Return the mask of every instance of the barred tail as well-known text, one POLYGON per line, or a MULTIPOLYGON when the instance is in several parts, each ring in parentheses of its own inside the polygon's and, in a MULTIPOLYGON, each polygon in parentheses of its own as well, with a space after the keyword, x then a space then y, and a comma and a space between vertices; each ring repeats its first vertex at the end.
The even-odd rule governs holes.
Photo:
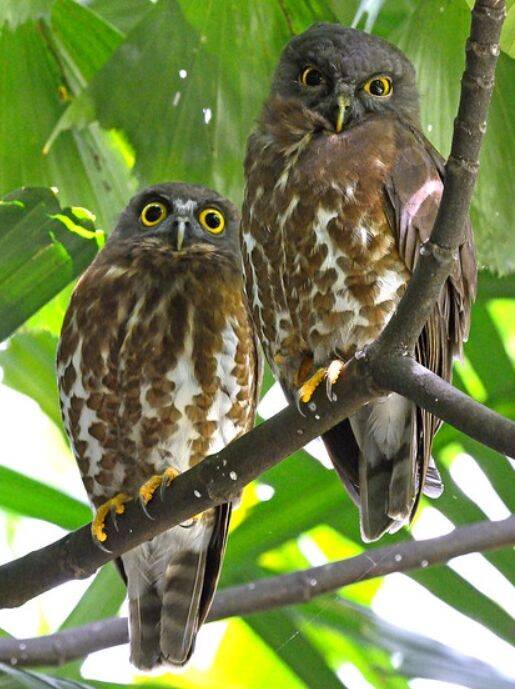
POLYGON ((160 645, 162 655, 164 660, 176 665, 182 665, 187 662, 194 650, 195 641, 200 622, 199 613, 206 568, 206 559, 207 551, 204 549, 198 553, 191 550, 179 552, 170 559, 165 574, 165 584, 163 592, 161 616, 160 645))
POLYGON ((140 669, 150 669, 160 663, 161 657, 159 642, 161 607, 161 598, 154 588, 149 588, 136 597, 129 600, 130 648, 130 662, 140 669))

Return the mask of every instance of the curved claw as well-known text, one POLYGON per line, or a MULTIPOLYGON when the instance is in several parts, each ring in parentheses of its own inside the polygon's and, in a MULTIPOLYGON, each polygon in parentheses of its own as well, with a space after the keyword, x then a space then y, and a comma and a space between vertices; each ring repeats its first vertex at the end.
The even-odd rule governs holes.
POLYGON ((294 398, 295 400, 295 405, 297 410, 301 416, 305 418, 307 416, 306 415, 302 409, 301 402, 300 390, 296 390, 294 398))
MULTIPOLYGON (((101 505, 98 509, 92 523, 91 529, 93 538, 99 545, 108 539, 104 529, 107 516, 110 513, 115 529, 118 530, 116 515, 120 515, 124 513, 125 509, 125 503, 133 499, 128 495, 123 493, 119 493, 101 505)), ((103 548, 107 552, 112 552, 104 548, 103 548)))
POLYGON ((326 390, 327 396, 330 401, 336 401, 336 396, 333 394, 332 389, 334 385, 337 381, 340 376, 344 373, 345 369, 345 364, 340 360, 333 360, 327 369, 326 374, 326 390))
POLYGON ((202 512, 201 514, 195 515, 186 521, 179 524, 180 527, 186 529, 192 528, 198 520, 202 518, 202 512))
POLYGON ((160 498, 162 502, 164 500, 165 494, 166 489, 174 479, 178 477, 180 472, 169 466, 162 475, 162 480, 160 488, 160 498))
POLYGON ((147 502, 140 494, 139 499, 139 503, 142 510, 147 518, 151 520, 155 520, 149 512, 146 506, 147 502))

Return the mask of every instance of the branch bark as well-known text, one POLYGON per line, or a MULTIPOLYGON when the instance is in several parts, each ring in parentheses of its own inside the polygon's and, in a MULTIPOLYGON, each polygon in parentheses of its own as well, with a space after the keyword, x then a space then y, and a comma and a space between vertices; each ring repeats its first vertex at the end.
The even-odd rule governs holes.
MULTIPOLYGON (((409 541, 393 546, 372 549, 358 556, 289 574, 266 578, 243 585, 231 587, 218 592, 207 621, 262 612, 269 609, 306 602, 317 596, 333 591, 347 585, 395 572, 403 572, 418 568, 442 564, 455 557, 477 551, 494 550, 515 542, 515 515, 507 519, 496 522, 482 522, 456 529, 448 535, 421 541, 409 541)), ((0 661, 19 666, 59 665, 102 649, 126 643, 128 639, 127 618, 111 618, 46 636, 26 639, 0 639, 0 661)))
POLYGON ((504 0, 476 0, 459 113, 456 124, 451 156, 447 165, 443 199, 427 251, 422 254, 413 277, 396 313, 377 342, 370 346, 365 357, 351 361, 342 380, 335 386, 336 401, 328 400, 321 390, 302 415, 291 406, 176 479, 166 491, 162 503, 157 498, 148 506, 152 519, 146 517, 136 501, 127 504, 125 514, 107 528, 110 552, 103 551, 92 541, 89 525, 40 550, 0 567, 0 607, 14 607, 47 590, 70 579, 87 577, 103 564, 167 529, 190 518, 195 514, 226 501, 264 471, 353 413, 380 394, 393 389, 492 448, 507 453, 515 453, 515 425, 459 392, 408 358, 399 356, 399 352, 410 351, 452 266, 456 249, 462 240, 464 220, 467 214, 477 170, 479 150, 491 93, 500 32, 505 6, 504 0))

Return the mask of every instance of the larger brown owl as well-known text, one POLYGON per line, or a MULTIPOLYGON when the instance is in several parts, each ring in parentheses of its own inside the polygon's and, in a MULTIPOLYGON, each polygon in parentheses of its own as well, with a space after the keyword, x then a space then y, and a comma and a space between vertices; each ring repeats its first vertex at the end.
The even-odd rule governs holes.
MULTIPOLYGON (((442 193, 443 160, 421 132, 414 67, 400 51, 383 40, 339 25, 319 24, 289 42, 281 56, 266 103, 256 129, 249 139, 245 168, 247 182, 241 237, 248 293, 255 323, 270 365, 291 400, 300 388, 301 398, 306 401, 321 378, 320 367, 334 381, 347 361, 379 335, 396 308, 416 263, 420 245, 429 237, 442 193)), ((441 481, 431 456, 431 444, 439 421, 399 395, 393 393, 370 404, 322 436, 334 465, 360 509, 361 532, 365 540, 375 540, 386 532, 393 532, 412 518, 421 492, 434 497, 441 493, 441 481)), ((418 361, 449 381, 453 356, 460 351, 468 332, 470 306, 475 292, 476 268, 470 225, 454 269, 419 340, 415 353, 418 361)))
MULTIPOLYGON (((231 203, 207 188, 182 184, 165 184, 145 190, 130 201, 109 241, 77 284, 64 322, 58 354, 58 376, 63 416, 89 497, 98 510, 92 531, 99 542, 106 539, 102 523, 110 507, 122 513, 124 501, 139 495, 144 508, 160 485, 219 450, 253 425, 258 383, 257 355, 246 304, 238 241, 239 214, 231 203)), ((122 556, 129 596, 131 661, 140 668, 150 668, 164 661, 185 664, 193 651, 195 636, 210 607, 219 575, 232 505, 226 503, 185 524, 173 528, 122 556)))

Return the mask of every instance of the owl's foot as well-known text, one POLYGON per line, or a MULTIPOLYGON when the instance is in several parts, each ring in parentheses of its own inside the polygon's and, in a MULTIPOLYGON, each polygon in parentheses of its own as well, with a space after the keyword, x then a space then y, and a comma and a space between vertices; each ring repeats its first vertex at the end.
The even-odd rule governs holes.
POLYGON ((99 542, 102 543, 107 540, 107 535, 104 530, 106 517, 110 512, 113 516, 113 520, 115 520, 116 516, 124 513, 125 509, 125 503, 133 499, 128 495, 123 493, 119 493, 104 503, 98 508, 92 523, 92 527, 91 528, 93 537, 99 542))
POLYGON ((326 390, 329 398, 333 400, 332 388, 342 374, 345 368, 345 364, 340 360, 333 360, 327 368, 319 368, 301 387, 299 391, 300 400, 304 403, 308 403, 311 399, 314 393, 322 381, 326 379, 326 390))
POLYGON ((327 368, 319 368, 309 379, 304 382, 299 391, 300 400, 304 403, 308 403, 311 399, 314 393, 320 384, 324 379, 327 372, 327 368))
POLYGON ((161 498, 165 488, 179 475, 178 471, 171 467, 169 467, 162 474, 154 475, 141 486, 139 490, 139 497, 141 506, 147 517, 152 518, 146 509, 146 506, 153 497, 157 489, 160 488, 161 498))

